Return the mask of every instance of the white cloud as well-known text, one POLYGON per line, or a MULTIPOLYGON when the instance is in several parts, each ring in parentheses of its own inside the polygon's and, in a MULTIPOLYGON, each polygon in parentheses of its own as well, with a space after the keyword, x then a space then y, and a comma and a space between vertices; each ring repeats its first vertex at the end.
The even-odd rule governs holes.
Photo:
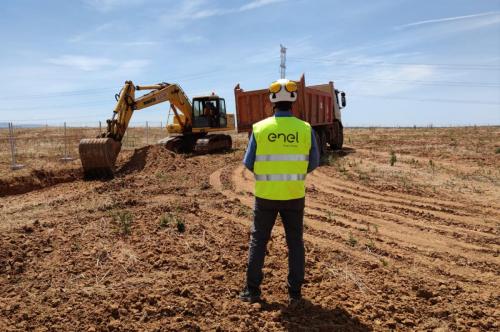
POLYGON ((130 40, 122 41, 114 39, 115 40, 109 40, 109 36, 120 36, 124 34, 120 32, 123 30, 123 26, 122 26, 116 22, 109 22, 102 24, 75 35, 68 39, 69 42, 75 44, 81 44, 114 47, 142 47, 155 46, 159 44, 159 42, 151 40, 130 40))
POLYGON ((63 55, 61 56, 47 59, 47 62, 55 65, 62 66, 71 67, 79 70, 88 71, 93 71, 100 70, 104 67, 110 66, 113 62, 108 58, 92 57, 76 55, 63 55))
POLYGON ((165 14, 161 16, 161 21, 165 24, 172 28, 179 28, 184 27, 187 22, 194 20, 217 16, 221 16, 230 14, 252 10, 277 3, 283 2, 288 0, 254 0, 238 7, 219 7, 211 8, 212 2, 205 0, 183 0, 179 8, 173 9, 171 13, 165 14))
POLYGON ((135 59, 137 60, 132 60, 126 61, 120 64, 119 65, 117 69, 119 70, 117 71, 126 71, 127 73, 132 72, 136 72, 141 70, 150 64, 150 60, 139 59, 135 59))
POLYGON ((94 72, 106 70, 127 71, 132 71, 136 72, 141 70, 148 65, 151 61, 142 59, 134 59, 121 62, 112 60, 108 58, 84 56, 80 55, 63 55, 61 56, 47 59, 46 62, 57 66, 68 67, 72 69, 90 72, 94 72))
MULTIPOLYGON (((500 23, 500 12, 486 12, 477 14, 451 17, 419 21, 397 26, 396 29, 402 29, 422 26, 426 25, 445 24, 451 22, 464 21, 468 21, 470 27, 480 27, 485 25, 489 25, 493 24, 500 23)), ((464 22, 460 22, 460 24, 464 24, 464 22)))
POLYGON ((244 11, 254 9, 265 6, 275 3, 282 2, 286 0, 254 0, 249 3, 244 5, 239 8, 239 11, 244 11))
POLYGON ((106 30, 110 29, 115 25, 109 21, 108 23, 102 24, 98 26, 93 29, 88 30, 82 33, 80 33, 70 38, 69 41, 75 43, 83 41, 91 38, 98 34, 100 34, 106 30))
POLYGON ((83 0, 87 5, 101 12, 108 12, 120 8, 133 6, 141 4, 147 1, 145 0, 83 0))
POLYGON ((179 40, 181 43, 188 44, 199 44, 204 43, 208 41, 208 39, 202 36, 198 35, 182 35, 179 40))
POLYGON ((366 70, 352 75, 351 77, 343 79, 348 82, 353 82, 350 89, 360 94, 366 94, 380 96, 387 96, 414 89, 416 82, 418 84, 423 81, 432 81, 432 77, 436 77, 436 72, 434 67, 430 65, 404 65, 397 68, 389 68, 385 67, 366 70))

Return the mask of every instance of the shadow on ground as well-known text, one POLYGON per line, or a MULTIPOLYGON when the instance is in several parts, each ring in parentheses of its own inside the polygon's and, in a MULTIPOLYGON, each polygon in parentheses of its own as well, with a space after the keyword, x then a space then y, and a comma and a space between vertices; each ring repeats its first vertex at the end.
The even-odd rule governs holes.
POLYGON ((262 308, 265 311, 277 311, 281 312, 280 319, 287 331, 342 331, 346 332, 351 331, 373 331, 370 327, 362 323, 356 318, 343 309, 339 307, 333 309, 325 308, 320 305, 312 303, 308 300, 304 300, 299 305, 293 306, 288 306, 275 302, 270 303, 264 302, 262 308))
POLYGON ((345 157, 346 156, 353 153, 356 153, 356 150, 354 148, 344 147, 343 149, 337 150, 328 150, 325 154, 321 156, 320 165, 327 165, 331 164, 334 160, 345 157))
POLYGON ((146 164, 146 160, 148 152, 151 146, 144 146, 146 147, 139 148, 134 150, 133 154, 127 162, 118 170, 117 174, 128 174, 133 172, 137 172, 143 170, 146 164))

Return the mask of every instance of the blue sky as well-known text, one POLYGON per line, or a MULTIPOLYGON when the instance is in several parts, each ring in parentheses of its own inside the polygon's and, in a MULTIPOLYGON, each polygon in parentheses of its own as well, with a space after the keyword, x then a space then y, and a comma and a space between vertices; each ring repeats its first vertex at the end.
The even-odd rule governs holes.
MULTIPOLYGON (((297 79, 305 72, 307 84, 325 83, 331 80, 348 95, 348 105, 343 114, 344 124, 352 126, 389 125, 443 125, 500 124, 500 0, 379 0, 375 1, 305 0, 80 0, 67 1, 1 0, 0 5, 0 30, 2 45, 0 56, 0 122, 11 121, 22 123, 95 123, 110 116, 115 102, 114 95, 128 79, 138 85, 165 81, 179 83, 190 96, 214 92, 226 98, 229 111, 234 111, 234 86, 238 83, 247 90, 265 87, 279 76, 279 44, 287 46, 287 78, 297 79)), ((166 121, 168 106, 162 105, 135 113, 134 123, 166 121)))

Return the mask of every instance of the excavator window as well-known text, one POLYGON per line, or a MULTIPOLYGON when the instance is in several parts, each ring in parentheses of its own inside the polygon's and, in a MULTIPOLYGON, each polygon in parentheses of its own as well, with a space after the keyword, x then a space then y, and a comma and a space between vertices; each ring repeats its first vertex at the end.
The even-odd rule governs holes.
POLYGON ((227 126, 227 120, 226 113, 225 100, 221 98, 220 100, 219 98, 219 127, 224 128, 228 127, 227 126))
POLYGON ((201 128, 210 127, 210 119, 207 113, 207 106, 203 100, 199 99, 195 99, 194 101, 193 99, 193 127, 196 128, 201 128))
POLYGON ((193 128, 226 128, 227 124, 226 111, 225 100, 221 98, 217 99, 215 98, 204 97, 200 98, 193 99, 193 128))

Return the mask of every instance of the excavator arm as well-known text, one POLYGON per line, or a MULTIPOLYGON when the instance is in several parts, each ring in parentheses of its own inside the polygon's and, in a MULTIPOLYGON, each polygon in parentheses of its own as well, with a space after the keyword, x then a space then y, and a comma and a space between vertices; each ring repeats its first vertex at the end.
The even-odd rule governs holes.
POLYGON ((177 121, 181 127, 183 132, 192 127, 192 106, 189 99, 180 86, 173 84, 163 83, 158 85, 144 86, 136 86, 136 90, 155 90, 137 99, 134 107, 138 110, 145 108, 167 101, 169 102, 172 110, 177 121))
POLYGON ((116 95, 117 99, 117 103, 114 110, 112 119, 107 120, 108 126, 107 131, 103 137, 113 138, 115 140, 121 142, 132 116, 134 111, 144 109, 163 102, 169 102, 176 118, 178 122, 183 129, 192 127, 192 107, 188 97, 181 88, 176 84, 162 83, 154 85, 138 86, 134 86, 131 81, 127 81, 119 94, 116 95), (152 90, 152 91, 136 99, 134 93, 139 90, 152 90))

